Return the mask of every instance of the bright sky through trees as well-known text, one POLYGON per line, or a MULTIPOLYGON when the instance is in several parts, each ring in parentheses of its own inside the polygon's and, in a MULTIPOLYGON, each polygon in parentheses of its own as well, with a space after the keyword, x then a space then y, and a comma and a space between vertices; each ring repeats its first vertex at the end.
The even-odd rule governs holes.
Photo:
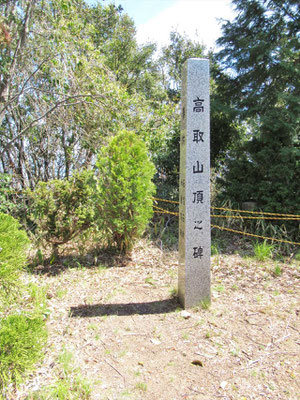
MULTIPOLYGON (((120 3, 125 11, 134 19, 137 29, 137 39, 139 43, 144 43, 148 41, 155 41, 160 45, 164 45, 168 42, 169 34, 172 30, 176 30, 182 34, 186 33, 190 38, 205 44, 208 48, 215 47, 215 40, 221 35, 221 25, 217 19, 232 19, 233 13, 230 4, 231 0, 105 0, 100 3, 105 4, 114 3, 117 7, 120 3)), ((97 1, 90 0, 86 1, 91 4, 97 1)))

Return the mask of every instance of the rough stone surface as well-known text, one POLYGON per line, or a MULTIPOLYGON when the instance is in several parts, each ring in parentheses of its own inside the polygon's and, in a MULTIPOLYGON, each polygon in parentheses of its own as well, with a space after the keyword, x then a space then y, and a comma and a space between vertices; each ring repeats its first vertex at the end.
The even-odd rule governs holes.
POLYGON ((210 179, 210 136, 209 117, 210 113, 209 96, 209 61, 205 59, 188 59, 183 67, 182 90, 182 106, 180 168, 180 187, 179 198, 180 202, 179 215, 179 263, 178 288, 179 300, 184 308, 190 308, 204 301, 210 300, 210 258, 211 254, 210 225, 210 195, 209 191, 210 179))

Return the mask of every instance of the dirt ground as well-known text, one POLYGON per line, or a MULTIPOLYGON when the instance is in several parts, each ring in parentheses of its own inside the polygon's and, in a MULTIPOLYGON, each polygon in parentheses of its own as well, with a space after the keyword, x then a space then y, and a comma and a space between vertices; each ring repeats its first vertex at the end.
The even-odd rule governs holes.
POLYGON ((174 295, 177 285, 177 251, 164 251, 143 239, 136 247, 130 260, 124 260, 108 256, 96 260, 96 266, 58 269, 53 266, 47 271, 41 271, 35 279, 47 285, 50 314, 48 321, 49 339, 45 358, 27 384, 20 388, 17 399, 24 399, 28 393, 53 382, 58 354, 66 347, 74 356, 76 367, 91 384, 92 392, 91 399, 139 399, 148 400, 211 399, 237 399, 241 400, 260 399, 300 399, 300 385, 299 263, 294 258, 284 263, 271 261, 261 262, 249 257, 243 258, 237 254, 217 255, 212 258, 212 303, 208 309, 200 307, 189 310, 190 315, 184 315, 174 295))

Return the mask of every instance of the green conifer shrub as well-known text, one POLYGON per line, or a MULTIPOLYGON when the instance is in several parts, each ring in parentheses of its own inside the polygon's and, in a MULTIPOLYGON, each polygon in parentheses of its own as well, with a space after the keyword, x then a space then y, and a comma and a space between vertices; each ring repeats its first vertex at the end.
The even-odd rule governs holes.
POLYGON ((11 216, 0 212, 0 393, 5 392, 7 385, 11 383, 18 383, 21 379, 23 374, 34 365, 39 358, 46 339, 47 333, 44 320, 45 296, 40 289, 31 284, 27 286, 22 283, 20 275, 26 263, 27 257, 27 252, 30 242, 25 231, 20 229, 20 225, 18 221, 11 216))
POLYGON ((59 180, 53 180, 46 182, 39 182, 34 191, 29 191, 28 196, 31 201, 31 205, 32 213, 31 217, 37 227, 36 232, 38 237, 44 242, 51 244, 54 257, 58 257, 58 246, 66 243, 73 239, 86 230, 90 228, 93 223, 95 211, 93 200, 94 186, 94 173, 88 169, 77 173, 69 179, 59 180))
POLYGON ((155 187, 152 181, 155 171, 155 167, 148 158, 146 145, 133 133, 128 131, 121 131, 118 135, 112 138, 107 147, 105 147, 99 155, 96 163, 97 173, 97 182, 96 201, 99 214, 99 224, 107 236, 117 247, 118 251, 125 253, 130 252, 135 240, 142 235, 152 214, 152 197, 155 191, 155 187))
POLYGON ((26 262, 27 256, 27 250, 30 244, 28 237, 25 231, 21 230, 19 222, 11 216, 1 213, 0 214, 0 313, 6 304, 13 300, 13 299, 21 285, 19 278, 20 273, 26 262))
POLYGON ((28 315, 23 313, 19 314, 12 314, 1 320, 0 325, 0 390, 6 385, 11 382, 16 383, 20 382, 24 373, 32 369, 36 363, 40 358, 42 354, 42 350, 45 345, 47 337, 47 333, 42 315, 28 315))

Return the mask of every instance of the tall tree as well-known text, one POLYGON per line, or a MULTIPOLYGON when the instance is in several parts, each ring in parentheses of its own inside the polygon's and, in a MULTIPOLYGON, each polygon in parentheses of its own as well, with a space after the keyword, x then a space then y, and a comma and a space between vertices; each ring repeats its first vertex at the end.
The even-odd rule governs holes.
MULTIPOLYGON (((133 21, 128 14, 124 13, 122 7, 111 4, 104 7, 100 3, 95 6, 90 8, 88 14, 89 21, 93 26, 92 38, 95 46, 98 49, 105 55, 105 64, 110 70, 114 72, 116 78, 126 89, 131 94, 137 91, 144 97, 150 99, 159 95, 158 84, 160 76, 157 64, 153 60, 154 53, 156 49, 156 45, 152 43, 148 43, 143 45, 138 45, 136 38, 136 29, 133 21)), ((163 91, 160 91, 161 96, 163 91)))
POLYGON ((15 0, 0 0, 0 7, 1 12, 0 23, 0 58, 1 62, 0 67, 0 108, 0 123, 2 122, 5 112, 5 107, 11 99, 11 92, 14 77, 18 71, 19 64, 23 59, 24 61, 26 44, 28 37, 29 29, 32 23, 32 15, 36 0, 28 0, 24 2, 15 0), (23 9, 21 14, 19 8, 23 9))
POLYGON ((197 41, 192 40, 186 36, 175 31, 170 33, 170 44, 162 48, 161 56, 158 61, 160 66, 162 75, 161 82, 167 94, 169 104, 177 105, 172 125, 171 125, 162 151, 158 152, 156 163, 161 172, 161 176, 166 177, 169 183, 173 186, 178 187, 179 177, 180 137, 180 113, 179 104, 181 96, 181 86, 182 70, 184 62, 189 58, 209 58, 211 66, 211 163, 212 167, 217 168, 224 158, 227 151, 232 145, 238 141, 241 131, 240 127, 235 120, 235 113, 228 107, 226 107, 226 96, 221 89, 217 79, 220 72, 214 60, 214 55, 205 53, 205 46, 197 41))
POLYGON ((41 1, 27 0, 0 1, 0 10, 3 16, 0 35, 1 78, 0 105, 2 118, 0 128, 0 172, 11 173, 21 187, 34 187, 38 181, 70 176, 74 170, 92 164, 95 154, 106 138, 128 123, 133 123, 133 112, 138 104, 133 96, 129 97, 125 89, 120 87, 113 72, 106 67, 101 50, 96 48, 92 39, 94 27, 87 18, 90 9, 83 0, 75 0, 71 2, 64 0, 41 1))
POLYGON ((202 58, 206 57, 205 52, 205 46, 196 41, 191 40, 190 38, 175 31, 170 32, 170 41, 169 45, 163 47, 159 61, 162 74, 162 82, 169 96, 170 100, 177 102, 180 100, 181 82, 181 77, 183 64, 188 58, 197 57, 202 58))
POLYGON ((223 47, 218 56, 222 72, 226 72, 229 83, 226 87, 228 97, 239 113, 241 119, 247 123, 248 139, 239 149, 237 153, 230 155, 225 171, 223 183, 226 195, 233 200, 240 202, 253 199, 265 210, 281 212, 299 213, 300 151, 299 147, 300 79, 299 57, 300 53, 299 33, 300 25, 300 9, 299 2, 292 0, 233 0, 237 14, 233 22, 227 21, 223 26, 223 35, 217 42, 223 47))

